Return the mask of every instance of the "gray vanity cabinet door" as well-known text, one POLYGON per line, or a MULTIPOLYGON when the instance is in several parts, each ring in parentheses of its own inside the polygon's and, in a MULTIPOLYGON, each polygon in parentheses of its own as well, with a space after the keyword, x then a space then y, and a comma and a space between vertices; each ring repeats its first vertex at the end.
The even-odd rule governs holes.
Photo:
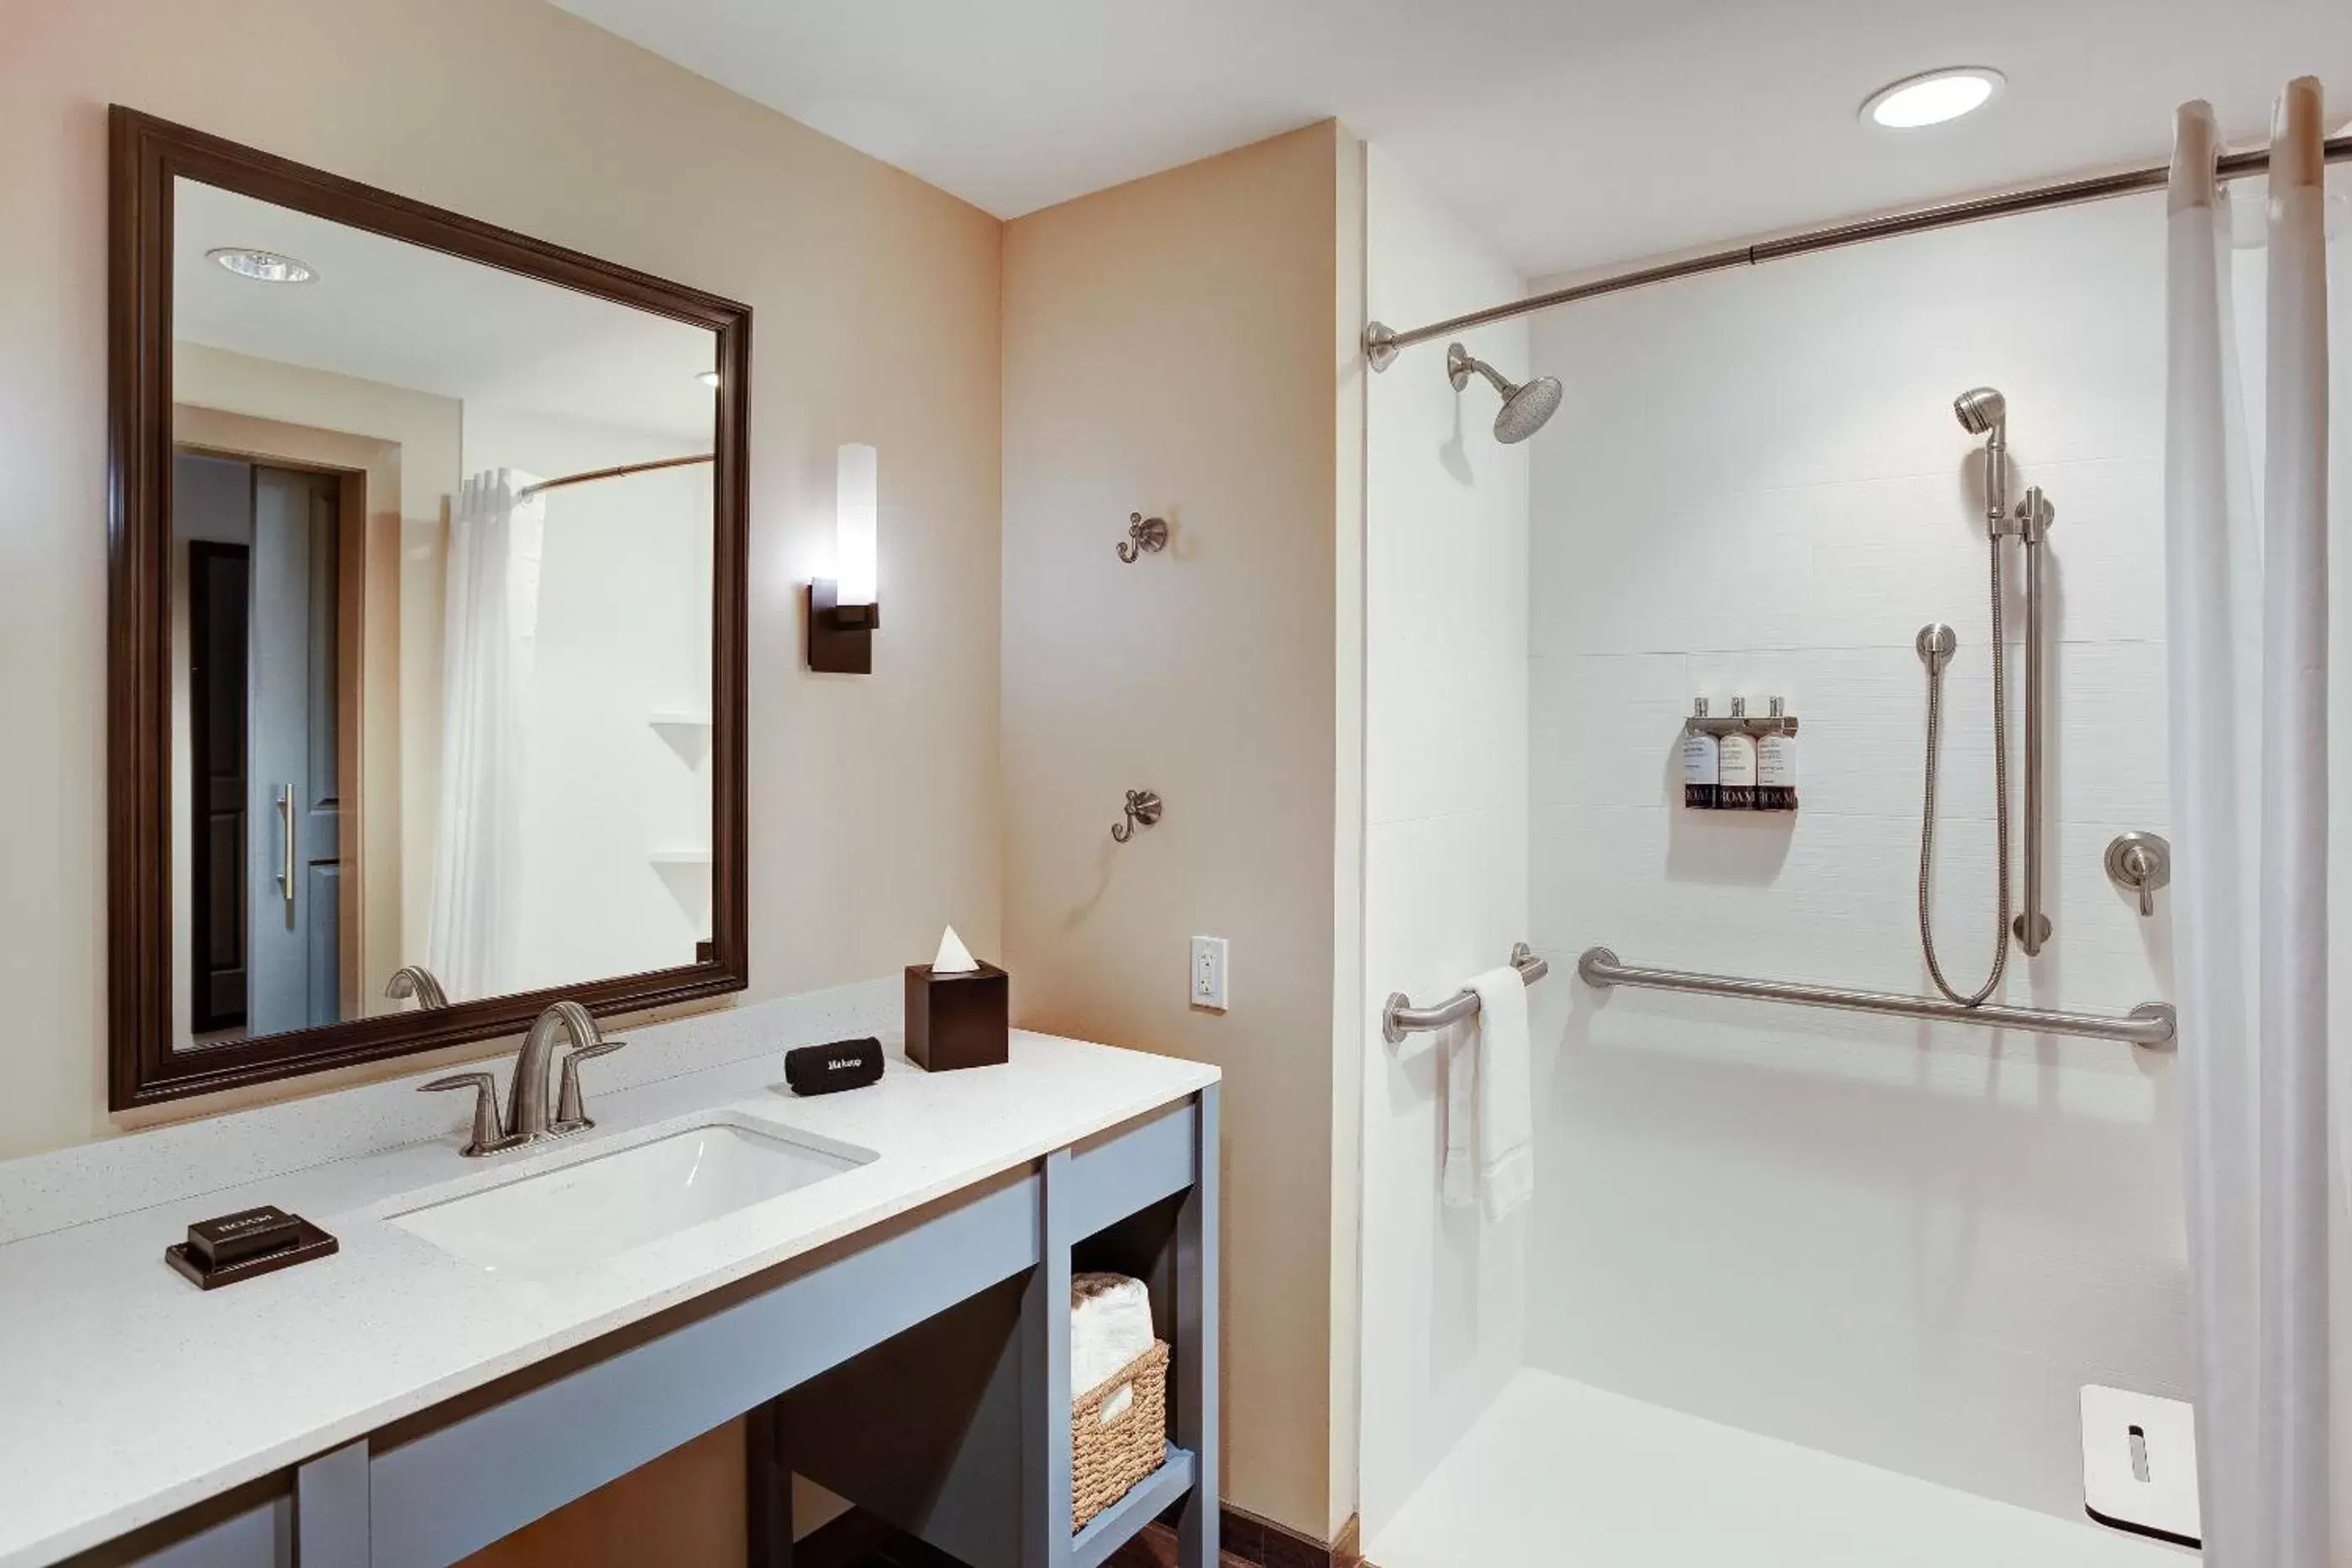
POLYGON ((293 1498, 283 1495, 184 1536, 147 1554, 127 1560, 138 1568, 297 1568, 293 1498))

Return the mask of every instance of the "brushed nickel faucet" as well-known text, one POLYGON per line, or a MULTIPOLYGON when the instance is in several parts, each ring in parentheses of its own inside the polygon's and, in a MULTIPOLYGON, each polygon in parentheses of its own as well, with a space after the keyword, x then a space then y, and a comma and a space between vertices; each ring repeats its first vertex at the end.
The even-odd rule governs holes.
POLYGON ((534 1021, 516 1059, 506 1116, 500 1118, 493 1074, 487 1071, 466 1072, 437 1079, 420 1087, 420 1092, 473 1089, 476 1102, 471 1138, 461 1153, 470 1158, 505 1152, 541 1140, 568 1136, 593 1126, 586 1113, 577 1071, 581 1061, 619 1051, 627 1041, 604 1039, 593 1015, 580 1003, 564 999, 550 1006, 534 1021), (550 1066, 560 1037, 568 1037, 572 1047, 562 1065, 560 1088, 552 1118, 549 1107, 550 1066))

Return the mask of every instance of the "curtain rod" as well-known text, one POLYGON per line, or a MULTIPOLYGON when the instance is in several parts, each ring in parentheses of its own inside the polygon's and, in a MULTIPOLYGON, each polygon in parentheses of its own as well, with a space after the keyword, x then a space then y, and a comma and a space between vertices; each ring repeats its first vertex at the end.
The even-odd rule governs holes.
POLYGON ((546 491, 584 483, 646 472, 714 462, 715 453, 667 458, 593 470, 552 478, 524 487, 516 493, 518 500, 527 499, 546 491))
MULTIPOLYGON (((1402 349, 1475 328, 1589 298, 1680 278, 1865 242, 2166 188, 2170 165, 2156 165, 1920 208, 1836 225, 1622 273, 1475 311, 1401 333, 1373 320, 1362 335, 1365 352, 1375 371, 1385 370, 1402 349)), ((2267 150, 2224 155, 2216 161, 2217 178, 2224 181, 2266 172, 2271 159, 2267 150)), ((2352 134, 2324 142, 2324 162, 2352 162, 2352 134)))

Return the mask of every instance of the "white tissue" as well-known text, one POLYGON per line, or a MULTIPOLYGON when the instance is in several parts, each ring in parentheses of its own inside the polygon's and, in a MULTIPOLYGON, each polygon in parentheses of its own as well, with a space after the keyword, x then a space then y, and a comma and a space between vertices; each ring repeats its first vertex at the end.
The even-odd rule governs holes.
POLYGON ((932 974, 957 974, 975 972, 980 967, 950 925, 945 930, 931 967, 932 974))

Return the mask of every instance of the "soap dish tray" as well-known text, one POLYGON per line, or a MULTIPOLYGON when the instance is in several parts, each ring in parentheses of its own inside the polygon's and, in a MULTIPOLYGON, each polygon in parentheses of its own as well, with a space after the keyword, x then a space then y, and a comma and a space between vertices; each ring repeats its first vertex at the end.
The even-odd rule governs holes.
POLYGON ((215 1289, 335 1253, 339 1249, 338 1239, 307 1219, 301 1219, 297 1239, 289 1246, 207 1269, 184 1242, 169 1245, 164 1249, 165 1260, 174 1270, 203 1290, 215 1289))

